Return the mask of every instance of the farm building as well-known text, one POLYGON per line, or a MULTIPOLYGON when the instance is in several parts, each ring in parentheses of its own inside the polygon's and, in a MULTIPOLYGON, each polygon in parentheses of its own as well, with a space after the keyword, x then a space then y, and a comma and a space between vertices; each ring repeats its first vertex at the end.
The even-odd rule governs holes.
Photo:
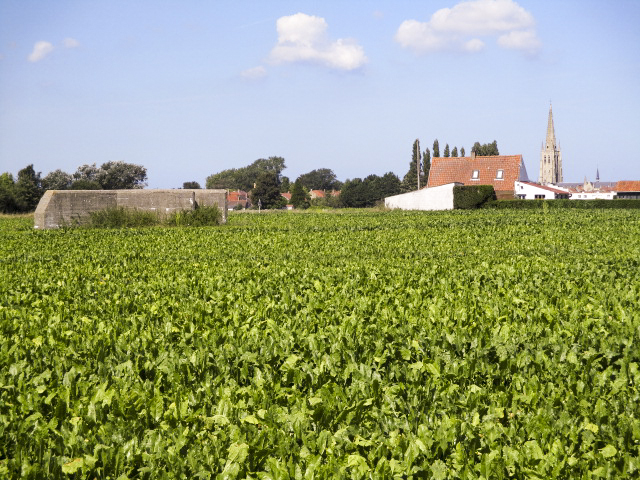
POLYGON ((618 181, 616 185, 616 192, 619 199, 640 199, 640 181, 618 181))
POLYGON ((431 167, 427 185, 427 189, 453 183, 457 183, 465 185, 489 185, 493 186, 498 199, 511 199, 515 196, 515 181, 525 182, 529 181, 524 163, 521 155, 499 156, 477 156, 473 154, 469 157, 435 157, 431 159, 431 167))
POLYGON ((557 188, 549 185, 536 184, 538 183, 515 181, 515 197, 519 199, 524 199, 528 200, 537 199, 570 199, 570 194, 569 190, 557 188))

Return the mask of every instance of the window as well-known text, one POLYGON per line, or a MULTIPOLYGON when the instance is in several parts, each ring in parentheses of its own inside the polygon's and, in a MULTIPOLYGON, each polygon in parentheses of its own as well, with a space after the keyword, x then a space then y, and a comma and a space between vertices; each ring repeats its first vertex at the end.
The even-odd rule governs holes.
POLYGON ((526 195, 524 194, 517 194, 516 196, 517 198, 522 200, 526 199, 526 195))
POLYGON ((536 194, 535 197, 535 199, 544 199, 546 198, 544 194, 536 194))
POLYGON ((503 178, 504 171, 502 169, 498 169, 496 175, 496 179, 503 179, 504 177, 503 178))
POLYGON ((479 170, 473 170, 472 175, 472 179, 478 179, 479 177, 479 170))

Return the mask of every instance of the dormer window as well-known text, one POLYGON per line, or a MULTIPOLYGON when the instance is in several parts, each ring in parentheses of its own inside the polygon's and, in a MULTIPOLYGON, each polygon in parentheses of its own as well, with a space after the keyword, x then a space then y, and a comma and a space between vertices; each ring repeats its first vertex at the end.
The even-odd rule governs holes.
POLYGON ((478 179, 479 177, 479 170, 473 170, 471 179, 478 179))
POLYGON ((504 177, 504 171, 502 169, 498 169, 496 175, 496 179, 503 179, 504 177))

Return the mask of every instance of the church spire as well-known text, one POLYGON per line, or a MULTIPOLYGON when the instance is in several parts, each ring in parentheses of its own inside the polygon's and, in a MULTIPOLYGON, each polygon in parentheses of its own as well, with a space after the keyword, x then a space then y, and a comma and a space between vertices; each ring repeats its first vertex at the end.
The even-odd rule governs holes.
POLYGON ((554 126, 553 122, 552 107, 550 103, 550 106, 548 118, 548 122, 546 138, 546 148, 554 149, 556 144, 554 126))

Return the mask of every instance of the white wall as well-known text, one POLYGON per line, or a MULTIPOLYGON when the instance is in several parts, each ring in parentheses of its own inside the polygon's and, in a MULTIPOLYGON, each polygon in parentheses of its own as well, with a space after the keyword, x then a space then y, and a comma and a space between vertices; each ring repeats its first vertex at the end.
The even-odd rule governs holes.
POLYGON ((392 209, 411 210, 452 210, 454 206, 453 188, 456 184, 453 183, 431 188, 427 188, 407 193, 385 198, 385 207, 392 209))
POLYGON ((514 185, 514 194, 516 198, 522 198, 521 195, 525 195, 524 199, 529 200, 536 199, 536 195, 544 195, 540 198, 549 199, 555 199, 555 193, 546 189, 542 188, 538 186, 516 181, 514 185))

